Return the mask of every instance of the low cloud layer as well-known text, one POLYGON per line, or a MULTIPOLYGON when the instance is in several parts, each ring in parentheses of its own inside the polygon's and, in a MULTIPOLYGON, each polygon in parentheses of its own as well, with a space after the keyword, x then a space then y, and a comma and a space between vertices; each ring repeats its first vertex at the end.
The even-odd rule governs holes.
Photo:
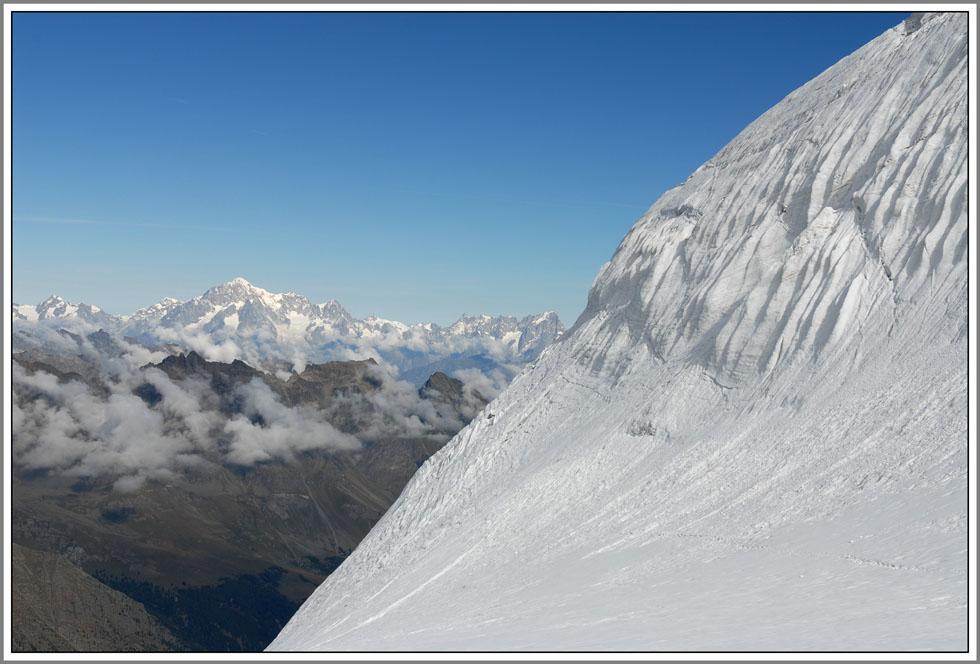
POLYGON ((13 379, 18 396, 13 402, 13 457, 15 465, 28 470, 51 469, 76 477, 109 476, 117 478, 116 488, 122 490, 137 489, 147 478, 167 480, 186 462, 197 456, 194 437, 169 421, 164 412, 152 410, 138 397, 123 390, 113 390, 107 398, 94 395, 87 385, 79 381, 61 382, 54 376, 40 370, 29 376, 18 363, 13 363, 13 379))
POLYGON ((361 446, 357 438, 336 430, 319 412, 305 407, 287 408, 260 379, 234 389, 243 406, 243 412, 230 417, 220 410, 221 400, 205 382, 193 379, 176 382, 157 369, 125 372, 104 380, 109 396, 102 395, 80 380, 59 381, 57 377, 40 369, 31 375, 16 361, 12 366, 15 395, 13 406, 13 459, 16 468, 24 470, 46 470, 78 478, 113 478, 116 490, 131 491, 140 488, 148 479, 170 480, 183 470, 227 463, 250 466, 263 461, 291 460, 296 454, 312 450, 352 450, 361 446), (153 396, 151 404, 133 392, 137 389, 153 396))
POLYGON ((394 369, 387 365, 380 364, 368 369, 367 375, 380 385, 379 389, 364 394, 339 395, 331 404, 329 410, 335 417, 352 417, 361 438, 367 440, 402 437, 415 438, 428 438, 443 443, 451 437, 450 432, 454 433, 463 427, 464 423, 448 404, 422 398, 412 383, 395 379, 394 369))
MULTIPOLYGON (((260 377, 235 386, 227 393, 218 395, 203 375, 173 380, 161 370, 144 366, 161 361, 167 354, 117 340, 111 354, 84 339, 66 339, 59 354, 30 353, 29 369, 13 361, 13 462, 19 471, 48 471, 70 477, 110 479, 117 491, 135 491, 149 480, 168 481, 191 469, 206 469, 228 464, 248 467, 271 461, 291 461, 302 453, 318 450, 330 452, 356 450, 366 441, 419 438, 445 443, 465 422, 450 404, 434 399, 421 398, 414 384, 395 379, 395 369, 386 365, 370 366, 365 377, 373 387, 368 391, 333 395, 327 407, 305 404, 290 406, 260 377)), ((470 419, 484 404, 478 397, 493 397, 508 380, 503 370, 487 375, 471 368, 457 374, 465 382, 463 416, 470 419)))
POLYGON ((225 423, 222 433, 231 441, 225 457, 227 461, 241 465, 250 466, 256 463, 276 459, 291 460, 296 453, 319 449, 342 450, 353 450, 360 447, 360 441, 351 435, 338 431, 314 408, 303 406, 290 408, 284 405, 267 384, 258 379, 253 379, 250 383, 236 388, 237 396, 242 397, 242 413, 234 416, 225 423))
POLYGON ((474 401, 481 396, 487 400, 492 400, 504 389, 519 371, 519 367, 506 365, 483 371, 477 368, 461 369, 454 372, 452 376, 464 383, 464 395, 474 401))

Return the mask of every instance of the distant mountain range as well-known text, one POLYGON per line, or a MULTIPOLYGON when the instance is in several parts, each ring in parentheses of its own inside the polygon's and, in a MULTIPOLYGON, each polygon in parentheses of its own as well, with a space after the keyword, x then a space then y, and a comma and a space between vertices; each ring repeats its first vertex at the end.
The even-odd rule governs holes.
POLYGON ((484 373, 500 372, 500 387, 565 330, 554 311, 518 318, 510 316, 463 316, 447 328, 432 323, 411 325, 374 316, 356 320, 335 300, 316 305, 298 293, 271 293, 238 277, 185 302, 170 297, 128 315, 112 315, 93 305, 69 303, 55 294, 36 306, 13 304, 14 350, 49 349, 64 342, 56 333, 60 329, 86 334, 101 329, 112 336, 154 347, 170 344, 198 352, 208 360, 229 362, 239 358, 254 365, 272 361, 289 362, 299 372, 309 363, 369 358, 396 366, 402 379, 421 385, 435 370, 447 373, 474 368, 484 373))

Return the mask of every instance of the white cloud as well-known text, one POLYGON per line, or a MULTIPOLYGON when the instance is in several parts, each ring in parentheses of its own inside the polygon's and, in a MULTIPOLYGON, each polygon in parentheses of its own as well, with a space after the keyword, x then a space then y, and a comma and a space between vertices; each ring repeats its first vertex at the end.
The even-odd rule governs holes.
POLYGON ((316 449, 339 450, 351 450, 360 448, 360 441, 353 436, 338 431, 315 410, 311 408, 285 406, 265 383, 257 378, 235 390, 242 399, 242 414, 233 417, 224 424, 224 432, 231 437, 227 460, 233 463, 248 465, 273 459, 290 460, 298 453, 316 449))
POLYGON ((12 364, 15 394, 13 413, 13 458, 17 467, 27 470, 49 470, 69 476, 116 478, 115 489, 122 491, 139 489, 148 479, 170 480, 182 469, 226 462, 248 465, 272 459, 288 459, 303 451, 355 449, 361 445, 356 438, 338 431, 313 408, 286 408, 260 379, 236 389, 243 400, 244 414, 228 420, 219 410, 220 400, 207 383, 193 378, 176 383, 158 369, 132 370, 115 376, 106 382, 110 395, 105 399, 80 381, 60 382, 57 377, 41 370, 29 375, 19 363, 12 364), (149 384, 161 396, 153 406, 134 394, 134 388, 149 384), (217 441, 220 433, 230 437, 228 448, 219 451, 217 441))
POLYGON ((448 439, 447 432, 455 432, 464 425, 448 404, 421 398, 413 384, 395 379, 394 368, 381 364, 368 368, 367 375, 379 383, 379 389, 362 394, 352 394, 335 397, 330 410, 356 419, 358 433, 364 440, 400 437, 426 437, 441 442, 448 439))
MULTIPOLYGON (((87 340, 70 342, 68 357, 81 353, 99 373, 100 390, 77 380, 61 381, 54 375, 38 370, 30 375, 18 361, 12 364, 15 397, 13 412, 13 456, 16 467, 26 470, 46 470, 70 476, 112 478, 118 491, 136 490, 150 479, 169 480, 186 469, 232 463, 248 466, 272 460, 289 460, 309 450, 356 450, 364 439, 425 438, 443 443, 464 424, 451 406, 437 399, 421 399, 414 384, 396 379, 396 367, 383 363, 367 367, 367 375, 378 389, 334 396, 327 411, 311 406, 287 407, 266 383, 258 378, 233 390, 241 413, 227 416, 228 398, 218 395, 207 381, 193 376, 176 381, 160 370, 144 366, 161 361, 168 354, 116 339, 122 356, 108 358, 87 340), (343 422, 346 430, 357 431, 357 437, 341 431, 330 422, 343 422)), ((474 395, 494 396, 508 380, 507 369, 484 372, 472 369, 455 372, 464 382, 464 416, 471 417, 483 406, 474 395)), ((214 342, 204 333, 182 334, 179 340, 212 361, 233 361, 242 349, 232 341, 214 342)), ((360 360, 365 357, 357 349, 339 348, 335 351, 360 360)), ((294 368, 306 366, 299 354, 293 360, 294 368)))

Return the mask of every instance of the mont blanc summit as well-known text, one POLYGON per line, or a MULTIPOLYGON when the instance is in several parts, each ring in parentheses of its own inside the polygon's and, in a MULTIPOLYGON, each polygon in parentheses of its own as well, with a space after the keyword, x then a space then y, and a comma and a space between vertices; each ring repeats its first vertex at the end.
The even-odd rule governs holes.
POLYGON ((967 14, 943 13, 912 17, 833 66, 760 117, 679 186, 665 193, 634 226, 594 282, 584 314, 448 445, 424 464, 390 510, 346 562, 320 586, 269 647, 273 650, 964 650, 967 646, 967 284, 967 14))

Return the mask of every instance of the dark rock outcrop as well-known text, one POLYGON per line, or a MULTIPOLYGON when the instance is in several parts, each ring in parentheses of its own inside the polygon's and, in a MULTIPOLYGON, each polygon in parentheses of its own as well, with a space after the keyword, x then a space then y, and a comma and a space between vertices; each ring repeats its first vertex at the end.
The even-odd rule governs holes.
POLYGON ((456 414, 468 421, 473 417, 490 401, 476 390, 468 390, 462 381, 437 371, 424 384, 418 392, 421 397, 444 403, 452 407, 456 414))

